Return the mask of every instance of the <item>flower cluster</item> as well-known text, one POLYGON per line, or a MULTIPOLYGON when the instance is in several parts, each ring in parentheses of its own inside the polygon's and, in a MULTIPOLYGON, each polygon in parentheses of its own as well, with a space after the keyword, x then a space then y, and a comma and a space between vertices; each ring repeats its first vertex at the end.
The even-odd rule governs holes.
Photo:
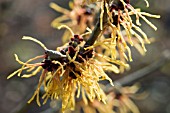
MULTIPOLYGON (((103 88, 107 89, 107 103, 108 104, 104 104, 102 103, 97 100, 95 100, 87 105, 85 105, 83 101, 79 101, 77 106, 76 111, 80 112, 80 109, 82 109, 84 113, 88 113, 90 111, 92 113, 96 113, 96 111, 100 112, 101 113, 130 113, 128 112, 135 113, 140 113, 138 108, 137 107, 131 99, 131 98, 136 99, 144 98, 148 95, 145 92, 140 94, 134 94, 138 91, 139 87, 136 83, 135 85, 131 86, 122 87, 116 88, 110 88, 110 90, 108 93, 109 88, 108 90, 106 87, 103 88)), ((72 112, 67 112, 70 113, 72 112)))
MULTIPOLYGON (((107 94, 107 105, 104 105, 104 104, 97 101, 93 102, 92 104, 93 108, 94 108, 101 112, 101 113, 105 111, 107 108, 107 112, 112 113, 112 112, 125 113, 130 113, 128 112, 135 113, 140 113, 138 108, 131 99, 131 98, 135 97, 134 98, 138 96, 135 96, 135 94, 138 90, 138 86, 136 85, 132 85, 134 86, 129 86, 116 88, 111 92, 107 94)), ((142 95, 138 94, 143 97, 143 95, 141 94, 142 95)))
MULTIPOLYGON (((61 99, 62 101, 62 112, 68 109, 73 110, 75 109, 76 101, 75 103, 76 98, 81 98, 86 106, 90 102, 95 109, 101 110, 108 107, 110 111, 116 106, 118 106, 120 112, 126 108, 126 111, 122 112, 131 111, 137 113, 139 112, 135 105, 129 100, 122 90, 118 90, 120 93, 109 93, 107 96, 105 93, 99 82, 105 80, 109 81, 112 86, 114 86, 112 79, 105 73, 108 72, 118 73, 122 72, 130 66, 125 62, 132 61, 130 45, 135 47, 143 56, 146 50, 145 43, 150 43, 148 37, 145 33, 140 27, 139 19, 141 18, 149 25, 156 30, 156 28, 150 21, 146 19, 146 16, 156 18, 160 17, 157 15, 152 15, 135 8, 130 4, 130 0, 82 0, 74 0, 69 3, 71 11, 61 7, 54 3, 49 4, 52 8, 58 12, 63 13, 63 15, 57 18, 52 22, 52 26, 59 29, 66 28, 63 38, 64 45, 54 50, 47 49, 44 44, 34 38, 30 37, 23 37, 24 40, 29 40, 33 41, 37 43, 44 48, 45 52, 43 55, 37 56, 25 62, 21 61, 15 53, 16 61, 23 66, 22 67, 8 76, 8 79, 17 74, 19 76, 28 78, 36 75, 42 70, 37 88, 32 97, 28 102, 29 103, 36 98, 37 103, 40 107, 41 104, 39 98, 40 87, 44 89, 44 93, 42 97, 44 101, 43 104, 45 104, 48 99, 56 100, 61 99), (95 22, 97 13, 100 9, 100 17, 98 22, 95 22), (42 62, 34 63, 30 63, 33 61, 38 59, 42 59, 42 62), (132 17, 135 16, 136 18, 136 22, 134 25, 132 17), (24 70, 29 73, 21 76, 21 75, 24 70), (118 104, 113 105, 112 101, 113 101, 118 104), (102 101, 104 104, 98 102, 102 101)), ((149 6, 148 2, 145 0, 148 6, 149 6)))
POLYGON ((71 29, 64 25, 63 25, 59 28, 65 27, 71 32, 72 36, 71 40, 63 46, 57 48, 57 51, 47 49, 41 42, 31 37, 23 37, 23 39, 27 40, 31 40, 38 43, 39 44, 45 49, 45 54, 31 59, 24 63, 24 62, 20 61, 17 55, 15 55, 16 59, 19 63, 23 65, 22 67, 7 77, 10 78, 13 76, 18 73, 19 77, 23 70, 28 70, 26 71, 32 73, 30 74, 25 74, 21 77, 30 77, 36 75, 39 71, 43 70, 39 80, 39 83, 35 92, 33 96, 28 102, 29 103, 36 97, 37 104, 40 106, 39 96, 40 88, 41 87, 43 86, 45 92, 43 96, 42 97, 44 100, 44 105, 46 102, 49 98, 54 99, 62 99, 62 111, 65 111, 67 109, 71 109, 73 110, 75 106, 75 97, 79 98, 81 94, 82 96, 83 101, 87 104, 87 97, 92 103, 95 98, 96 98, 100 101, 106 103, 106 96, 102 89, 101 89, 99 84, 98 82, 103 80, 107 80, 111 83, 112 87, 113 85, 112 81, 105 72, 106 71, 111 71, 115 73, 119 73, 119 69, 115 66, 118 65, 122 65, 126 66, 126 64, 125 64, 120 61, 114 60, 109 60, 113 63, 105 62, 101 62, 93 57, 98 56, 107 60, 110 58, 106 58, 97 53, 93 50, 86 49, 84 46, 84 41, 82 35, 75 35, 71 30, 71 29), (38 63, 31 64, 30 62, 39 58, 43 58, 42 62, 38 63))
MULTIPOLYGON (((140 28, 141 24, 139 20, 140 18, 142 19, 150 26, 155 30, 157 30, 156 26, 153 25, 146 17, 156 18, 160 18, 160 16, 158 15, 154 15, 144 12, 140 12, 142 11, 138 8, 136 9, 130 4, 130 0, 116 0, 112 1, 106 0, 96 0, 92 1, 84 0, 85 5, 81 6, 79 5, 83 2, 82 1, 74 0, 71 6, 74 6, 71 11, 64 9, 60 7, 56 4, 52 3, 51 4, 50 6, 57 11, 65 14, 60 17, 56 18, 52 23, 53 27, 57 26, 61 24, 65 24, 69 26, 72 30, 77 32, 79 33, 83 33, 87 30, 86 28, 94 29, 95 22, 93 21, 96 19, 96 15, 100 8, 101 11, 100 16, 100 29, 102 30, 103 34, 91 47, 87 47, 90 49, 97 47, 100 48, 95 50, 99 53, 104 54, 107 56, 111 56, 112 59, 118 59, 124 62, 125 63, 128 61, 132 61, 131 51, 130 46, 134 46, 139 52, 140 54, 145 55, 146 49, 145 44, 149 44, 151 42, 150 41, 144 31, 140 28), (136 23, 133 22, 133 17, 136 17, 136 23), (107 18, 104 21, 104 12, 107 18), (64 21, 68 19, 72 21, 64 22, 64 21), (94 4, 92 4, 88 5, 86 4, 92 3, 94 4), (87 14, 88 11, 88 16, 87 14), (65 23, 60 23, 63 22, 65 23), (108 27, 103 27, 106 26, 108 27)), ((63 36, 64 43, 68 38, 69 34, 67 30, 63 36)), ((124 73, 124 67, 120 65, 120 71, 124 73)), ((147 0, 143 0, 146 2, 147 7, 149 7, 149 4, 147 0)), ((89 30, 90 34, 91 30, 89 30)))
MULTIPOLYGON (((73 32, 77 34, 81 34, 85 32, 87 29, 88 28, 93 29, 94 27, 94 22, 96 15, 99 10, 100 7, 97 6, 97 4, 85 5, 82 6, 82 1, 80 0, 72 0, 74 1, 70 1, 69 4, 71 10, 66 9, 61 7, 55 3, 50 3, 50 7, 56 11, 63 14, 52 21, 52 24, 51 22, 52 27, 57 28, 61 25, 66 25, 70 27, 73 31, 73 32)), ((70 33, 66 30, 62 38, 63 42, 64 43, 68 42, 70 33)))
MULTIPOLYGON (((111 58, 115 59, 119 59, 125 63, 127 62, 125 61, 132 61, 131 51, 130 46, 134 46, 142 55, 144 55, 146 51, 145 44, 149 44, 151 42, 150 41, 144 31, 140 28, 141 24, 139 20, 140 18, 144 20, 149 26, 155 30, 157 30, 156 26, 155 26, 145 17, 160 18, 160 16, 158 15, 154 15, 144 12, 140 12, 142 11, 138 8, 136 9, 130 4, 130 0, 115 0, 111 2, 111 3, 106 0, 103 0, 101 4, 101 11, 102 9, 100 16, 100 29, 104 29, 104 31, 103 35, 101 39, 97 40, 95 44, 93 44, 91 48, 93 48, 97 46, 99 46, 104 49, 105 53, 103 53, 107 56, 111 56, 111 58), (106 22, 105 23, 103 19, 104 13, 106 13, 105 16, 107 16, 106 22), (136 17, 136 25, 133 21, 132 17, 136 17), (104 26, 108 26, 109 27, 104 27, 104 26)), ((124 71, 124 67, 120 67, 120 71, 122 72, 124 71)), ((147 7, 149 7, 149 3, 145 0, 147 4, 147 7)))

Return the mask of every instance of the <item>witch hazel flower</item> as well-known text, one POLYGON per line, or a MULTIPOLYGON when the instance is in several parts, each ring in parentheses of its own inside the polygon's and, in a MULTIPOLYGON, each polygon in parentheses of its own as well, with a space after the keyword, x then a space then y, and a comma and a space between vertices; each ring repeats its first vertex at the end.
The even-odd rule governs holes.
MULTIPOLYGON (((62 16, 58 17, 52 22, 52 26, 59 29, 66 28, 63 38, 64 45, 53 50, 48 49, 43 43, 36 39, 28 36, 23 37, 24 40, 30 40, 39 44, 44 50, 44 54, 32 58, 25 62, 21 61, 17 55, 14 55, 17 62, 23 66, 15 71, 7 77, 8 79, 16 75, 23 78, 27 78, 35 76, 40 76, 38 85, 32 97, 27 103, 31 103, 35 98, 38 105, 41 106, 40 98, 42 99, 44 105, 49 100, 62 100, 62 112, 69 110, 74 110, 76 105, 76 98, 81 99, 86 106, 90 103, 94 108, 103 111, 100 107, 107 108, 109 104, 111 105, 109 111, 112 111, 115 106, 122 110, 138 113, 138 109, 126 94, 125 90, 119 90, 118 94, 116 91, 106 94, 104 89, 101 85, 100 81, 108 81, 113 87, 114 85, 111 79, 106 72, 111 72, 116 74, 120 73, 129 68, 129 65, 125 62, 132 61, 131 48, 129 47, 134 46, 143 56, 146 51, 145 44, 150 42, 148 37, 140 27, 141 26, 140 19, 143 19, 149 26, 155 30, 158 29, 145 17, 159 18, 160 16, 147 13, 133 7, 130 0, 79 0, 74 0, 68 3, 71 10, 65 9, 54 3, 50 3, 51 8, 63 14, 62 16), (100 8, 99 20, 96 24, 94 23, 96 15, 100 8), (43 95, 40 97, 40 89, 43 89, 43 95), (117 104, 113 106, 112 100, 117 104), (41 58, 42 62, 38 62, 41 58), (133 17, 135 17, 135 22, 134 22, 133 17), (38 63, 32 63, 36 61, 38 63), (97 102, 98 106, 95 105, 97 102)), ((144 0, 148 8, 149 6, 147 0, 144 0)), ((132 91, 127 93, 135 93, 136 90, 132 91)), ((129 92, 131 88, 127 88, 129 92)))
POLYGON ((85 41, 83 40, 83 36, 87 34, 77 35, 73 33, 71 29, 67 25, 63 25, 59 27, 59 29, 64 28, 68 29, 68 31, 72 34, 69 42, 62 46, 57 48, 57 50, 50 50, 46 48, 44 44, 43 44, 35 38, 23 36, 23 40, 29 40, 33 41, 37 43, 44 48, 46 54, 38 56, 25 62, 20 61, 17 55, 15 54, 16 61, 22 65, 22 67, 8 76, 8 79, 17 74, 22 77, 28 78, 37 75, 42 70, 37 88, 32 97, 28 102, 29 103, 36 98, 37 103, 40 107, 41 104, 39 98, 40 87, 44 88, 44 93, 42 97, 44 100, 43 104, 45 104, 48 99, 56 100, 61 99, 62 101, 62 111, 69 109, 74 110, 75 106, 75 98, 80 98, 80 94, 84 102, 87 104, 89 99, 92 103, 96 98, 106 104, 106 96, 104 92, 99 85, 99 81, 108 80, 113 87, 112 80, 108 76, 105 71, 111 71, 115 73, 119 73, 119 70, 116 65, 122 65, 126 66, 127 65, 117 60, 112 60, 105 56, 95 53, 94 49, 87 49, 84 45, 85 41), (96 56, 101 57, 108 62, 101 62, 94 57, 96 56), (42 62, 34 63, 30 63, 33 61, 42 58, 42 62), (22 71, 26 70, 30 74, 25 74, 21 76, 22 71))
MULTIPOLYGON (((160 16, 159 15, 155 15, 144 12, 143 12, 138 8, 136 9, 131 5, 130 0, 116 0, 111 2, 107 0, 102 0, 101 3, 100 23, 100 30, 101 28, 103 34, 100 39, 96 40, 95 44, 91 46, 93 47, 97 47, 100 45, 103 49, 106 56, 109 56, 114 59, 118 59, 117 58, 125 63, 127 62, 125 61, 132 61, 131 48, 129 47, 134 46, 143 56, 147 50, 146 49, 145 44, 150 44, 150 39, 149 41, 147 34, 139 27, 141 26, 140 19, 143 19, 149 26, 155 30, 157 30, 156 26, 149 21, 146 17, 156 18, 160 18, 160 16), (132 17, 136 17, 135 20, 136 21, 134 24, 132 17), (103 18, 105 18, 106 19, 104 21, 103 18), (104 16, 105 13, 105 17, 104 16)), ((124 67, 120 67, 121 72, 124 72, 124 67)), ((147 7, 149 7, 149 3, 145 0, 147 7)))
MULTIPOLYGON (((82 33, 86 32, 87 28, 93 29, 95 24, 96 15, 100 8, 96 3, 87 5, 86 4, 82 5, 82 1, 80 0, 74 0, 69 2, 69 8, 71 9, 67 9, 60 6, 53 2, 50 3, 50 7, 58 13, 62 13, 60 14, 62 15, 53 20, 51 24, 53 28, 58 28, 58 26, 62 25, 66 25, 70 27, 73 31, 74 33, 79 34, 84 34, 82 33)), ((64 33, 63 38, 62 36, 63 43, 65 43, 69 41, 68 37, 71 35, 69 31, 68 33, 67 29, 64 33)))

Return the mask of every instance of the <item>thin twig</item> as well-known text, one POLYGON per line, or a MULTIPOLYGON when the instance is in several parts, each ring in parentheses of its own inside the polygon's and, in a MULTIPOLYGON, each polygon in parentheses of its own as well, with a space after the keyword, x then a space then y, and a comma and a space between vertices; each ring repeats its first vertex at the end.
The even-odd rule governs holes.
POLYGON ((106 87, 104 91, 107 92, 114 91, 114 89, 118 89, 122 87, 122 86, 126 86, 132 84, 136 82, 142 78, 148 75, 161 67, 167 62, 169 62, 170 58, 170 51, 166 50, 164 51, 163 51, 162 55, 163 55, 160 59, 149 65, 135 72, 123 77, 119 79, 114 81, 114 86, 116 87, 112 87, 110 84, 106 85, 106 87))
POLYGON ((152 72, 158 69, 166 63, 167 59, 168 58, 164 57, 162 58, 157 61, 156 61, 153 63, 147 66, 142 69, 139 70, 124 77, 115 81, 114 84, 116 86, 125 86, 129 84, 134 83, 136 81, 137 81, 145 76, 146 76, 152 72))

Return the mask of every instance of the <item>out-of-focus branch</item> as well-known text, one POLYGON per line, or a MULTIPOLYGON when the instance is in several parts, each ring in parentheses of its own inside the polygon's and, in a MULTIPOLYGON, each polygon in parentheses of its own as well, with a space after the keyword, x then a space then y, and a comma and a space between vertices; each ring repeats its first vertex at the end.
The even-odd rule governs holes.
POLYGON ((142 69, 139 70, 124 77, 115 81, 114 84, 116 86, 124 86, 135 82, 149 74, 154 71, 158 69, 164 65, 169 59, 170 58, 168 54, 170 54, 169 51, 168 52, 167 50, 163 52, 163 56, 158 60, 151 64, 147 66, 142 69))
POLYGON ((162 57, 160 59, 149 65, 135 72, 125 76, 115 81, 114 82, 114 86, 116 87, 112 87, 109 83, 106 87, 105 92, 108 92, 106 93, 113 91, 115 91, 115 89, 118 89, 122 87, 122 86, 126 86, 134 83, 148 75, 161 67, 165 64, 165 63, 170 61, 170 52, 169 50, 165 50, 164 52, 163 50, 162 57))
POLYGON ((29 94, 24 98, 26 99, 22 99, 24 100, 18 104, 20 105, 18 105, 13 109, 11 113, 25 113, 26 111, 29 107, 30 106, 27 102, 32 95, 32 94, 33 93, 29 94))

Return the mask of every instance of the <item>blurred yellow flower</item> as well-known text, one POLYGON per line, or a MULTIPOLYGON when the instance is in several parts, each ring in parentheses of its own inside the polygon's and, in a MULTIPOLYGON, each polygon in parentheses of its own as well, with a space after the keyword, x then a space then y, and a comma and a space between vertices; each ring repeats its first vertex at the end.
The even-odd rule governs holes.
MULTIPOLYGON (((80 0, 74 0, 69 2, 70 10, 66 9, 61 7, 55 3, 50 3, 50 7, 59 13, 62 13, 62 15, 53 20, 51 24, 53 26, 51 27, 57 28, 61 25, 66 25, 70 27, 76 35, 77 34, 81 34, 85 32, 87 28, 88 28, 92 29, 94 26, 94 21, 96 14, 99 10, 99 7, 95 5, 97 4, 86 5, 82 5, 82 1, 80 0)), ((70 34, 71 33, 66 30, 64 34, 62 39, 63 41, 63 43, 65 43, 69 41, 68 37, 69 37, 70 34)))
POLYGON ((86 4, 90 4, 96 2, 101 2, 103 0, 83 0, 83 2, 81 3, 86 4))
MULTIPOLYGON (((131 99, 132 98, 134 99, 136 97, 136 93, 140 87, 135 84, 136 85, 123 87, 115 88, 110 88, 113 89, 108 92, 107 88, 103 86, 104 89, 109 93, 107 93, 106 97, 107 96, 106 104, 104 104, 95 99, 92 103, 91 101, 88 105, 83 104, 85 103, 81 101, 77 102, 77 107, 75 111, 76 112, 80 112, 80 109, 82 109, 84 113, 96 113, 96 110, 99 113, 130 113, 128 112, 135 113, 140 113, 140 112, 138 108, 135 104, 131 99)), ((144 95, 138 94, 138 96, 146 96, 144 95)), ((70 113, 72 112, 68 112, 66 113, 70 113)))

